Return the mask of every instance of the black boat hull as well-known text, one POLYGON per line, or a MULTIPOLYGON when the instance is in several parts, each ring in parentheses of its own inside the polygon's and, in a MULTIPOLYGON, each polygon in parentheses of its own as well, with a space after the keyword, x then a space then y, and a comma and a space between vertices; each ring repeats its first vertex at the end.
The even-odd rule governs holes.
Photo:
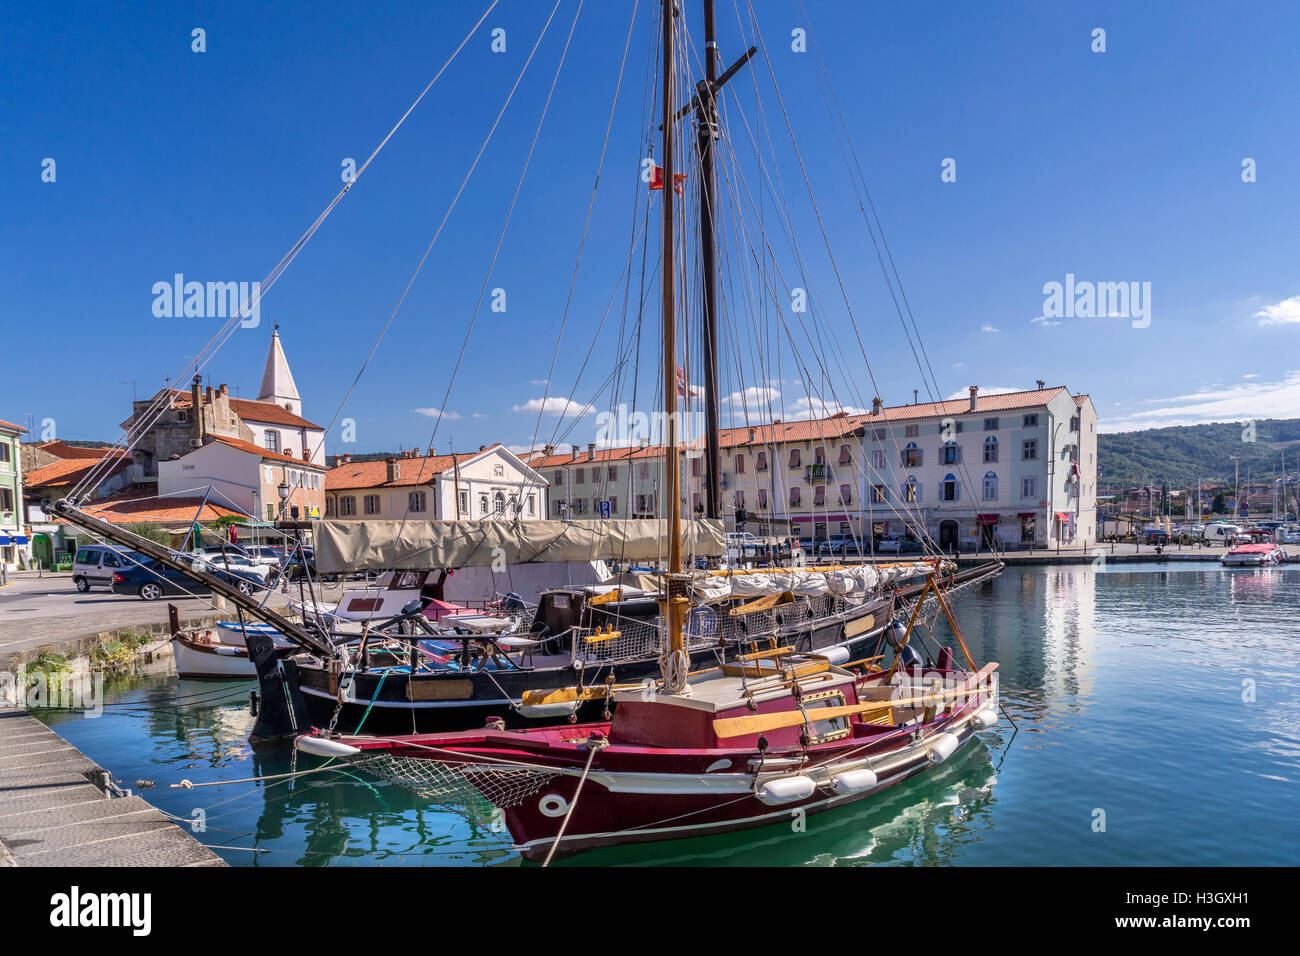
MULTIPOLYGON (((346 734, 384 735, 460 730, 482 725, 491 718, 501 718, 507 726, 524 726, 563 721, 563 714, 531 719, 520 715, 513 704, 527 691, 550 691, 576 686, 579 672, 571 668, 517 669, 434 674, 422 672, 413 681, 408 673, 392 672, 386 677, 374 671, 357 673, 340 711, 336 681, 322 668, 304 664, 299 669, 301 688, 314 726, 329 727, 337 712, 336 731, 346 734)), ((800 631, 790 641, 796 650, 822 652, 837 647, 837 657, 845 662, 872 656, 883 630, 892 620, 893 600, 888 598, 863 604, 857 611, 800 631)), ((596 667, 588 666, 581 675, 584 686, 602 685, 610 678, 619 685, 657 679, 660 670, 656 659, 643 659, 596 667)), ((691 653, 691 670, 717 665, 717 650, 708 648, 691 653)), ((584 703, 572 719, 597 719, 605 709, 605 702, 598 700, 584 703)))

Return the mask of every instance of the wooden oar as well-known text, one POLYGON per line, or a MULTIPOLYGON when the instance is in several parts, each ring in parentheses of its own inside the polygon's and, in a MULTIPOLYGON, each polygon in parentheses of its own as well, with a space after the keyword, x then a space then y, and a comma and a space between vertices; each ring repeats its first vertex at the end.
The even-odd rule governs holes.
POLYGON ((971 695, 982 692, 979 686, 972 689, 971 684, 980 685, 998 667, 997 663, 990 663, 955 690, 900 700, 874 701, 870 703, 827 708, 816 708, 806 715, 800 710, 717 719, 713 723, 713 730, 718 738, 731 738, 802 725, 807 721, 817 722, 903 706, 932 703, 938 700, 971 695))

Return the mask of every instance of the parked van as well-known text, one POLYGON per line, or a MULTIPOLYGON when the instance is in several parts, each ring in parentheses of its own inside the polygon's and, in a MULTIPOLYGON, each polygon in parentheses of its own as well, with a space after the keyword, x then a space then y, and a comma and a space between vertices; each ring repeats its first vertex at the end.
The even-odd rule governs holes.
POLYGON ((124 548, 105 545, 85 545, 78 548, 74 558, 73 569, 73 581, 78 591, 86 593, 96 586, 110 588, 115 573, 147 560, 144 555, 124 548))
POLYGON ((1202 539, 1206 544, 1228 546, 1241 532, 1241 527, 1232 524, 1221 522, 1213 522, 1206 525, 1203 531, 1202 539))

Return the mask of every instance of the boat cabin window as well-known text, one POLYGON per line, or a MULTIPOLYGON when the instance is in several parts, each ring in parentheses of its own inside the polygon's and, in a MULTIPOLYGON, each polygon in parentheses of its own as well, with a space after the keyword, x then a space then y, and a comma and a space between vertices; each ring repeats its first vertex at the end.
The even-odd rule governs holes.
POLYGON ((815 720, 817 710, 845 706, 845 699, 843 693, 837 690, 805 695, 802 701, 804 710, 813 720, 807 725, 811 743, 820 743, 844 738, 850 736, 849 718, 844 716, 821 720, 815 720))

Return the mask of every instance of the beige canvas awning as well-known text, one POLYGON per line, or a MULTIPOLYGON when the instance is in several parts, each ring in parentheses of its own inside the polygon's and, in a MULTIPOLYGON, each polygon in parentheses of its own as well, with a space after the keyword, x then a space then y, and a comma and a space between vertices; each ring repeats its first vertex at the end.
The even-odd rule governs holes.
MULTIPOLYGON (((408 569, 453 568, 534 562, 560 562, 601 560, 625 562, 667 560, 664 519, 493 521, 379 521, 330 519, 313 521, 316 568, 326 574, 368 569, 408 569)), ((724 536, 720 520, 692 519, 682 522, 684 556, 718 557, 724 553, 724 536)))

